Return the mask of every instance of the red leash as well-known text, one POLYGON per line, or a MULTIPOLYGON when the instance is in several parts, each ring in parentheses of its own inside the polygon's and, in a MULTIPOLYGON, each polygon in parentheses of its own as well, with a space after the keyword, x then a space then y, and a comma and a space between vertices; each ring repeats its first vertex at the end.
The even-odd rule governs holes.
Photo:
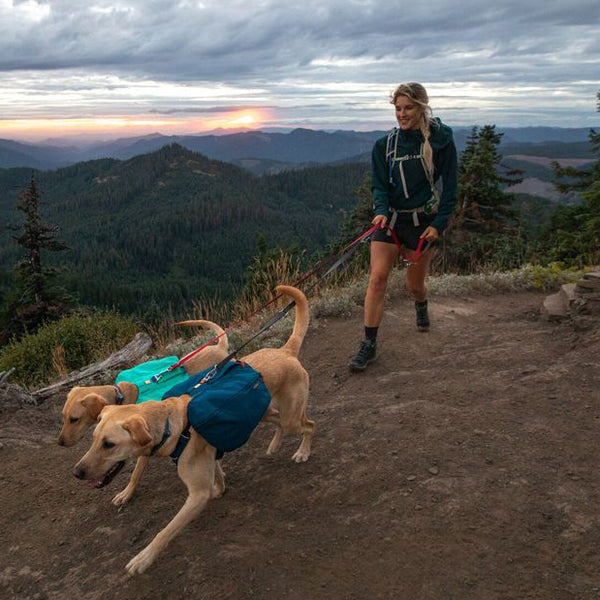
POLYGON ((394 230, 388 227, 385 227, 389 232, 399 250, 403 262, 409 266, 418 264, 418 263, 422 258, 425 252, 430 248, 432 243, 424 239, 426 238, 420 238, 416 249, 414 252, 412 259, 408 257, 394 230))
MULTIPOLYGON (((227 334, 228 329, 209 340, 200 347, 194 350, 182 358, 176 363, 170 366, 165 372, 169 372, 181 366, 201 351, 212 344, 221 337, 227 334)), ((344 255, 358 244, 367 238, 379 228, 376 224, 350 243, 339 252, 338 255, 344 255)), ((321 269, 327 260, 322 258, 313 269, 304 275, 296 282, 293 285, 297 287, 321 269)), ((247 318, 248 320, 275 302, 284 295, 278 294, 268 302, 251 313, 247 318)))

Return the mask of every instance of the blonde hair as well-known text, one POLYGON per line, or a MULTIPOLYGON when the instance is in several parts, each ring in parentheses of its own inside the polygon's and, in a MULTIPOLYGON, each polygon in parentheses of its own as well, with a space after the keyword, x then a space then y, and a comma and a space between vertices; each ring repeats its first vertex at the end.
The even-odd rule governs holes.
POLYGON ((433 118, 432 110, 429 104, 429 98, 425 88, 422 84, 414 82, 400 84, 392 93, 390 103, 395 104, 398 97, 403 96, 407 97, 422 108, 419 128, 423 136, 423 151, 424 161, 431 181, 434 175, 433 152, 431 145, 429 141, 430 135, 430 128, 433 118))

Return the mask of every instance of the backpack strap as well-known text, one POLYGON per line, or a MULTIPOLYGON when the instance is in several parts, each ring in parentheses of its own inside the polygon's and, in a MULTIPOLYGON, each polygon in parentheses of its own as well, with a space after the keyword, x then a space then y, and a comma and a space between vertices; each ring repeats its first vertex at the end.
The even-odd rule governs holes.
MULTIPOLYGON (((400 129, 395 127, 387 136, 386 145, 386 158, 388 165, 388 171, 389 183, 393 188, 397 185, 393 178, 393 168, 394 162, 399 162, 399 170, 405 198, 409 198, 407 186, 403 168, 403 162, 407 160, 420 159, 422 167, 429 182, 433 198, 435 199, 434 203, 425 212, 432 213, 437 212, 437 207, 439 203, 439 192, 434 182, 433 175, 428 169, 424 159, 424 141, 420 147, 419 154, 415 155, 408 155, 400 157, 397 156, 397 147, 400 129)), ((416 214, 412 217, 415 225, 419 224, 416 214)), ((410 211, 398 211, 401 212, 412 212, 412 208, 410 211)))

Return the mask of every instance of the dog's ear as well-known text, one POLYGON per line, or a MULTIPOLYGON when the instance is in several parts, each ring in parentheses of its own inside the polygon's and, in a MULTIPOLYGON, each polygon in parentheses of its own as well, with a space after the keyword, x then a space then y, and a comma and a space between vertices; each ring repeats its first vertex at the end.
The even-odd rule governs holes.
POLYGON ((120 389, 121 389, 127 404, 131 404, 135 403, 138 397, 138 388, 135 384, 127 382, 120 382, 119 385, 120 389))
POLYGON ((153 441, 146 422, 140 415, 135 415, 130 417, 122 424, 123 428, 131 434, 133 441, 141 446, 145 446, 153 441))
POLYGON ((86 395, 81 402, 86 409, 89 415, 92 420, 98 420, 100 413, 104 407, 108 404, 106 400, 101 396, 94 393, 86 395))

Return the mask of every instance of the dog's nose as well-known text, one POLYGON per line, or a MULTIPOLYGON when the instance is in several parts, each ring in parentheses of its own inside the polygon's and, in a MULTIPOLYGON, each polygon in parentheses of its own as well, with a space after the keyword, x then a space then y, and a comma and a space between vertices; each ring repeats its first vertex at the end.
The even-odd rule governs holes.
POLYGON ((85 477, 86 473, 84 468, 77 465, 73 468, 73 475, 78 478, 81 479, 85 479, 85 477))

